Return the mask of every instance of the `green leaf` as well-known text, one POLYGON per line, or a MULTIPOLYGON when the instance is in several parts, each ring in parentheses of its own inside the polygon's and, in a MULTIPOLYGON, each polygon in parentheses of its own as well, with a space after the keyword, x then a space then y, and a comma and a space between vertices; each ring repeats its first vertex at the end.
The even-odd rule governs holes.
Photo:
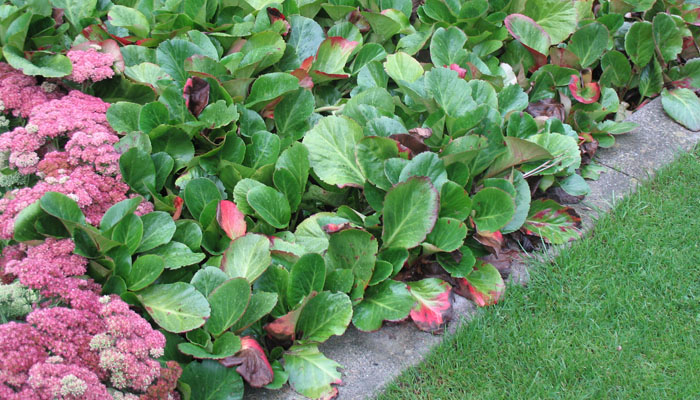
POLYGON ((669 91, 665 89, 661 94, 662 104, 665 110, 674 120, 692 131, 700 131, 700 101, 693 91, 689 89, 682 88, 669 91))
POLYGON ((382 248, 400 247, 409 248, 415 247, 421 243, 432 229, 436 221, 439 208, 438 193, 428 178, 420 177, 413 177, 404 182, 400 183, 395 186, 387 193, 384 204, 384 223, 382 235, 383 244, 382 248))
POLYGON ((362 172, 367 178, 369 182, 384 190, 388 190, 392 185, 385 175, 383 168, 377 168, 378 165, 382 165, 384 161, 391 158, 398 157, 398 148, 395 140, 388 138, 371 136, 362 138, 356 145, 355 153, 357 162, 362 172))
POLYGON ((512 84, 507 86, 498 93, 498 107, 501 115, 505 118, 509 113, 523 111, 529 104, 528 95, 524 92, 520 86, 516 84, 512 84))
POLYGON ((142 240, 136 251, 137 253, 144 252, 165 244, 171 240, 176 230, 175 224, 171 217, 167 212, 157 211, 145 215, 141 217, 144 227, 142 240))
POLYGON ((125 182, 136 192, 146 195, 155 191, 156 175, 154 164, 149 154, 139 149, 134 147, 125 152, 119 159, 120 171, 125 182))
POLYGON ((108 18, 111 25, 125 28, 132 32, 137 36, 141 38, 149 37, 150 25, 148 19, 139 11, 135 9, 119 5, 113 5, 108 13, 108 18))
POLYGON ((46 213, 63 221, 72 223, 85 225, 86 223, 85 217, 75 201, 62 193, 54 192, 47 192, 40 198, 40 206, 46 213))
POLYGON ((110 106, 106 114, 107 120, 112 128, 119 133, 127 133, 139 130, 139 115, 142 106, 138 104, 129 102, 117 102, 110 106))
POLYGON ((558 244, 563 244, 578 238, 582 235, 578 227, 580 224, 580 219, 573 209, 562 206, 552 200, 534 200, 531 205, 528 217, 521 229, 527 233, 542 237, 547 243, 558 244))
POLYGON ((307 148, 301 143, 296 142, 283 152, 278 159, 275 165, 275 171, 273 174, 273 181, 275 185, 285 196, 293 212, 297 209, 301 201, 302 195, 305 191, 308 178, 310 165, 309 160, 309 154, 307 148))
POLYGON ((467 276, 472 271, 476 261, 476 259, 469 247, 463 246, 458 252, 452 253, 439 253, 435 256, 438 262, 453 278, 462 278, 467 276))
POLYGON ((347 61, 355 48, 358 44, 358 42, 348 40, 338 36, 326 38, 320 45, 311 67, 311 74, 314 78, 314 82, 322 82, 332 79, 348 77, 344 68, 347 61))
POLYGON ((183 353, 198 359, 222 359, 234 356, 241 348, 241 338, 230 332, 226 332, 214 341, 210 351, 196 344, 188 343, 179 343, 177 347, 183 353))
POLYGON ((403 52, 399 52, 387 56, 387 59, 384 64, 387 74, 396 82, 405 81, 410 83, 413 82, 423 75, 424 71, 419 62, 409 55, 403 52))
POLYGON ((353 312, 351 302, 348 296, 343 293, 331 293, 326 291, 320 293, 308 301, 302 310, 297 321, 296 330, 299 334, 299 339, 306 341, 317 342, 323 342, 334 335, 340 336, 344 333, 351 320, 353 312))
POLYGON ((431 60, 436 67, 444 66, 448 67, 452 64, 463 66, 467 59, 467 53, 464 47, 467 40, 467 37, 463 31, 456 27, 452 26, 447 29, 441 27, 436 30, 432 37, 430 44, 430 54, 431 60))
POLYGON ((321 292, 324 287, 326 271, 324 259, 317 253, 307 253, 302 256, 291 268, 289 276, 287 294, 287 302, 291 308, 295 307, 307 296, 313 292, 321 292))
MULTIPOLYGON (((553 174, 569 168, 579 168, 581 160, 580 153, 576 140, 572 137, 557 133, 542 133, 531 136, 526 139, 540 146, 546 150, 552 155, 552 159, 557 160, 552 166, 538 173, 540 175, 544 175, 553 174)), ((531 165, 535 166, 541 164, 539 161, 531 165)), ((525 169, 533 169, 529 167, 525 169)))
POLYGON ((308 252, 317 253, 323 253, 328 248, 329 238, 328 234, 324 232, 318 222, 318 219, 327 216, 332 216, 335 214, 322 212, 313 215, 307 218, 298 224, 294 234, 297 240, 297 243, 304 247, 308 252))
POLYGON ((160 102, 151 102, 141 107, 139 115, 139 130, 145 133, 148 133, 158 126, 169 122, 169 112, 166 106, 160 102))
POLYGON ((586 68, 598 61, 607 47, 609 38, 609 34, 608 30, 604 25, 597 22, 594 22, 586 25, 574 33, 567 48, 577 56, 581 67, 586 68))
POLYGON ((97 6, 97 0, 51 0, 50 2, 54 8, 61 9, 63 10, 65 16, 76 29, 76 31, 80 31, 85 26, 80 22, 84 19, 90 18, 95 11, 97 6))
POLYGON ((434 252, 451 252, 461 247, 467 234, 467 227, 465 223, 456 219, 442 217, 438 219, 433 229, 426 238, 423 246, 427 249, 434 252))
POLYGON ((436 153, 427 151, 419 154, 411 159, 401 171, 399 178, 399 182, 404 182, 413 177, 428 177, 437 191, 441 190, 442 186, 447 180, 447 173, 443 162, 436 153))
POLYGON ((205 178, 197 178, 188 182, 185 187, 183 196, 186 206, 194 218, 198 220, 202 212, 207 205, 213 201, 220 201, 222 198, 218 188, 212 180, 205 178))
POLYGON ((515 211, 515 205, 513 199, 503 190, 491 187, 487 187, 476 193, 473 198, 473 207, 476 213, 474 220, 478 231, 495 232, 502 228, 513 218, 515 211))
POLYGON ((251 142, 247 147, 244 162, 246 165, 254 169, 257 169, 265 165, 272 164, 275 162, 279 154, 279 150, 281 145, 279 136, 278 136, 266 131, 258 131, 253 134, 251 138, 251 142))
POLYGON ((283 355, 285 362, 284 368, 289 374, 289 383, 295 391, 309 398, 319 398, 331 395, 334 390, 330 385, 340 382, 341 374, 337 370, 341 365, 325 357, 318 349, 316 344, 306 344, 302 345, 294 345, 283 355))
POLYGON ((291 74, 279 72, 275 72, 262 75, 255 80, 252 85, 250 94, 246 100, 246 107, 257 109, 262 108, 262 103, 266 103, 278 97, 295 90, 299 87, 299 80, 291 74))
POLYGON ((572 33, 573 33, 578 21, 577 14, 574 3, 569 1, 549 0, 530 0, 525 3, 524 14, 531 18, 547 32, 551 39, 551 43, 555 45, 563 41, 572 33))
POLYGON ((320 179, 326 183, 333 185, 362 187, 365 180, 364 176, 359 167, 355 157, 355 145, 363 136, 362 128, 356 123, 350 119, 333 116, 329 116, 321 119, 304 137, 303 144, 307 147, 311 166, 320 179))
POLYGON ((378 248, 377 240, 370 233, 357 229, 348 229, 333 234, 330 239, 328 250, 325 257, 327 270, 331 271, 342 269, 348 269, 352 270, 355 280, 354 289, 351 294, 353 302, 360 300, 363 296, 364 290, 371 278, 376 259, 378 248))
POLYGON ((69 58, 61 54, 48 54, 40 52, 36 52, 31 61, 26 59, 22 51, 9 45, 5 45, 2 50, 6 61, 13 67, 21 71, 26 75, 41 76, 49 78, 54 77, 63 77, 72 73, 72 64, 69 58))
POLYGON ((208 296, 217 287, 229 279, 227 274, 219 268, 211 266, 207 266, 195 273, 190 282, 197 290, 205 296, 208 296))
POLYGON ((516 207, 514 216, 511 220, 501 231, 503 233, 511 233, 520 228, 526 219, 530 208, 531 196, 530 188, 522 173, 518 171, 514 171, 513 178, 513 185, 516 190, 515 201, 516 207))
POLYGON ((154 282, 164 270, 164 261, 160 256, 154 255, 142 255, 135 260, 129 273, 125 280, 129 290, 134 291, 138 291, 145 288, 154 282))
POLYGON ((255 281, 267 269, 271 262, 270 247, 269 240, 264 236, 251 233, 247 233, 246 235, 238 238, 231 243, 225 252, 221 264, 222 268, 231 278, 241 277, 245 278, 251 283, 255 281))
POLYGON ((504 21, 505 25, 510 34, 518 41, 524 45, 542 54, 547 55, 552 42, 550 36, 543 27, 538 24, 530 17, 520 14, 509 14, 504 21))
POLYGON ((179 381, 189 386, 191 399, 224 400, 242 400, 244 391, 244 387, 243 380, 234 368, 227 368, 218 362, 211 360, 204 360, 201 362, 192 361, 184 368, 179 381))
POLYGON ((300 67, 301 63, 307 58, 315 55, 320 45, 326 37, 323 29, 317 22, 312 19, 297 15, 291 15, 288 20, 291 26, 288 37, 285 54, 279 64, 281 69, 286 70, 292 70, 300 67))
POLYGON ((239 333, 247 328, 271 312, 277 303, 278 301, 278 294, 259 291, 260 292, 253 293, 245 312, 231 328, 233 332, 239 333))
POLYGON ((219 100, 214 103, 208 105, 198 117, 199 120, 207 124, 208 129, 216 129, 225 126, 238 119, 239 116, 235 104, 227 105, 225 100, 219 100))
POLYGON ((454 118, 458 118, 466 116, 468 112, 478 107, 471 94, 471 88, 465 80, 459 78, 457 72, 449 69, 440 67, 441 68, 434 68, 425 74, 425 82, 427 90, 433 97, 439 106, 443 108, 444 112, 449 116, 454 118))
POLYGON ((180 39, 171 39, 161 43, 158 47, 156 51, 157 64, 183 87, 189 75, 185 70, 185 60, 197 54, 202 50, 196 45, 188 41, 180 39))
POLYGON ((204 327, 213 335, 216 336, 220 335, 234 324, 244 313, 251 297, 251 287, 247 280, 243 278, 234 278, 226 281, 216 288, 208 295, 208 299, 211 309, 211 314, 204 327))
POLYGON ((387 280, 378 285, 369 287, 362 302, 355 306, 352 322, 360 331, 374 331, 380 328, 384 320, 393 321, 402 320, 408 316, 413 305, 414 301, 405 284, 392 280, 387 280))
POLYGON ((251 35, 240 50, 244 55, 236 71, 236 76, 242 78, 250 77, 255 73, 264 69, 278 62, 282 57, 286 47, 286 43, 278 33, 270 31, 264 31, 251 35))
POLYGON ((626 86, 631 77, 632 69, 626 56, 617 50, 606 52, 601 61, 601 66, 603 70, 603 74, 600 79, 600 84, 603 85, 612 84, 616 86, 626 86))
POLYGON ((666 13, 659 13, 654 16, 652 27, 654 41, 664 61, 672 61, 676 59, 678 55, 683 49, 683 35, 680 28, 676 24, 673 17, 666 13))
POLYGON ((448 180, 442 187, 440 194, 440 207, 439 216, 452 218, 463 221, 468 217, 472 209, 472 201, 465 189, 457 183, 448 180))
POLYGON ((274 227, 281 229, 285 228, 289 223, 291 216, 291 212, 289 204, 283 194, 271 187, 263 185, 252 188, 248 191, 246 198, 248 203, 263 220, 274 227))
POLYGON ((641 67, 649 63, 654 53, 654 40, 652 30, 652 25, 650 22, 642 21, 633 24, 625 35, 625 50, 630 59, 637 65, 641 67))
POLYGON ((639 79, 639 91, 642 96, 647 97, 651 97, 657 95, 663 88, 663 73, 662 68, 655 57, 642 69, 639 79))
POLYGON ((551 159, 552 155, 543 147, 530 141, 514 137, 506 137, 504 140, 508 151, 502 154, 493 161, 486 173, 487 177, 497 176, 500 173, 525 162, 539 161, 551 159))
POLYGON ((173 241, 149 251, 150 254, 155 254, 160 256, 164 259, 166 269, 177 269, 182 267, 200 263, 206 257, 204 253, 194 252, 186 245, 175 241, 173 241))
POLYGON ((141 219, 134 214, 128 214, 115 226, 110 238, 124 244, 128 249, 129 253, 133 254, 139 246, 143 237, 143 223, 141 219))
POLYGON ((314 98, 311 91, 301 88, 294 92, 287 94, 274 109, 274 119, 278 135, 295 140, 301 139, 306 130, 308 130, 307 121, 313 112, 314 108, 314 98))
POLYGON ((171 284, 153 285, 135 294, 147 312, 159 326, 168 331, 175 333, 185 332, 203 326, 210 314, 210 307, 205 297, 191 285, 183 282, 179 282, 171 284))

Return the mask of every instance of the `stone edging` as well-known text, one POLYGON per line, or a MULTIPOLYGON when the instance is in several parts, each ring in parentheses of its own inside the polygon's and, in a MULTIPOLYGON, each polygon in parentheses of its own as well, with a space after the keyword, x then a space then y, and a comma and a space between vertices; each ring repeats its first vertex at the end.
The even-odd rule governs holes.
MULTIPOLYGON (((590 230, 598 214, 611 208, 615 201, 636 188, 639 182, 652 176, 655 170, 671 162, 680 151, 687 151, 700 141, 700 132, 691 132, 671 120, 664 112, 659 97, 632 115, 628 120, 639 124, 639 128, 628 134, 616 136, 616 143, 612 148, 598 150, 595 162, 606 169, 599 180, 590 182, 591 192, 581 203, 573 206, 582 216, 584 228, 590 230)), ((368 333, 361 332, 350 326, 343 336, 333 337, 318 347, 324 354, 344 366, 342 373, 343 384, 339 388, 338 400, 359 400, 371 397, 405 368, 417 364, 432 347, 442 341, 442 337, 420 331, 411 323, 385 324, 379 331, 368 333)), ((287 386, 280 391, 256 390, 246 390, 245 400, 291 400, 304 399, 287 386)), ((453 331, 461 324, 472 318, 478 311, 474 304, 459 296, 455 296, 454 312, 457 317, 448 327, 448 331, 453 331)), ((514 269, 513 274, 519 282, 526 282, 528 275, 526 263, 514 269)))

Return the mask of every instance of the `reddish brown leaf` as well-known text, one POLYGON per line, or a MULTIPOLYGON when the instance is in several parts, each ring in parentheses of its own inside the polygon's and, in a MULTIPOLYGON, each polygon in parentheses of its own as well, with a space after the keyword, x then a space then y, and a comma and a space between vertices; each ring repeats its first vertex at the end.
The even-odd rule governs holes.
POLYGON ((237 365, 236 371, 240 374, 251 387, 259 388, 271 383, 274 377, 274 373, 263 350, 256 340, 249 336, 241 338, 241 349, 234 356, 225 358, 219 361, 223 365, 227 367, 232 367, 237 365))
POLYGON ((182 210, 184 203, 183 199, 178 196, 174 198, 173 203, 175 210, 173 214, 173 220, 177 220, 180 218, 182 210))
POLYGON ((408 134, 393 134, 389 136, 398 142, 405 149, 399 148, 400 153, 403 150, 408 149, 410 150, 412 156, 429 150, 428 146, 424 144, 422 137, 416 134, 406 133, 408 134))
POLYGON ((580 78, 576 75, 571 75, 571 79, 568 87, 571 92, 573 97, 578 101, 585 104, 590 104, 595 102, 599 99, 600 95, 600 88, 598 83, 592 82, 588 83, 584 83, 583 87, 579 87, 579 82, 580 78))
POLYGON ((545 117, 550 118, 552 117, 557 118, 562 121, 564 121, 566 117, 566 113, 564 105, 560 103, 553 99, 545 99, 531 104, 529 104, 525 111, 534 117, 545 117))
POLYGON ((503 237, 500 231, 493 232, 481 231, 474 234, 473 238, 483 245, 492 253, 499 254, 504 242, 503 237))
POLYGON ((366 33, 370 30, 370 26, 368 22, 365 18, 360 12, 359 9, 351 12, 348 16, 348 21, 356 26, 362 33, 366 33))
POLYGON ((275 8, 269 7, 267 10, 268 16, 271 24, 276 22, 277 21, 283 21, 284 24, 286 28, 282 33, 283 36, 286 36, 288 33, 290 28, 290 24, 286 19, 286 18, 279 10, 275 8))
POLYGON ((209 101, 210 84, 203 79, 198 77, 192 77, 187 80, 183 92, 183 97, 184 97, 187 109, 195 116, 199 116, 208 103, 209 101))

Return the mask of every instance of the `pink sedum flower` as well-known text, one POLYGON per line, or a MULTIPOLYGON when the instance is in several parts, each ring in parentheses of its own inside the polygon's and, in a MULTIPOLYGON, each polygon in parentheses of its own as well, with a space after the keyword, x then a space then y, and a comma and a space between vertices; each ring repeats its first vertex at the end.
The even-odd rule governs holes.
POLYGON ((112 66, 115 60, 111 54, 99 52, 92 47, 87 50, 72 50, 68 51, 67 56, 71 61, 73 65, 73 72, 66 78, 72 81, 79 83, 89 81, 96 82, 113 77, 114 73, 112 66))
POLYGON ((32 398, 39 400, 52 400, 56 399, 69 400, 100 400, 111 398, 105 386, 101 383, 99 378, 89 369, 75 365, 68 365, 60 363, 41 363, 33 366, 29 373, 28 385, 31 390, 32 398))
MULTIPOLYGON (((0 325, 0 385, 5 385, 16 388, 20 388, 28 378, 28 372, 33 365, 42 362, 49 356, 43 344, 43 338, 38 330, 30 325, 12 321, 8 323, 0 325)), ((2 392, 0 389, 0 398, 6 398, 5 396, 1 396, 2 392)))
POLYGON ((11 112, 13 116, 27 118, 34 107, 52 100, 62 97, 64 94, 52 87, 53 90, 48 91, 46 85, 38 86, 35 77, 25 75, 20 71, 13 68, 8 64, 0 62, 0 112, 11 112))

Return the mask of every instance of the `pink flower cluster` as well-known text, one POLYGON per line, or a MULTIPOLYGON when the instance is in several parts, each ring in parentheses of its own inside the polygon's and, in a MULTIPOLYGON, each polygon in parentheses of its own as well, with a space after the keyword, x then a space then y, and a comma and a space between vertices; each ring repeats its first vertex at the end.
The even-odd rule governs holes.
POLYGON ((110 78, 114 75, 113 65, 115 60, 111 54, 98 52, 95 48, 90 48, 86 50, 71 50, 67 52, 67 57, 71 60, 73 67, 73 72, 66 78, 72 81, 79 83, 90 81, 95 82, 110 78))
POLYGON ((119 175, 119 154, 113 146, 119 139, 106 121, 106 112, 110 105, 98 98, 76 91, 71 91, 67 96, 42 103, 33 108, 29 114, 28 125, 0 134, 0 152, 9 152, 9 166, 24 174, 37 174, 42 180, 32 187, 13 190, 0 200, 0 238, 10 239, 14 228, 14 220, 19 212, 39 199, 48 191, 57 191, 74 199, 84 212, 88 223, 97 224, 106 210, 115 203, 125 199, 128 188, 119 175), (55 148, 52 139, 68 137, 64 152, 55 148))
MULTIPOLYGON (((108 388, 132 395, 136 398, 147 395, 153 384, 163 389, 163 374, 173 374, 169 369, 163 369, 155 359, 163 355, 165 338, 117 296, 99 296, 100 286, 88 279, 80 278, 86 272, 87 260, 73 253, 74 245, 70 239, 47 239, 43 244, 31 247, 21 244, 5 248, 1 262, 4 272, 16 276, 21 284, 39 291, 44 300, 27 315, 26 323, 12 322, 0 326, 0 399, 104 399, 108 388)), ((169 387, 169 391, 174 391, 176 379, 169 387)))
POLYGON ((37 81, 35 77, 25 75, 20 71, 13 68, 9 65, 5 63, 0 63, 0 112, 10 112, 13 116, 26 118, 35 107, 51 100, 57 99, 63 96, 62 92, 58 90, 55 84, 47 82, 41 85, 37 85, 37 81))

